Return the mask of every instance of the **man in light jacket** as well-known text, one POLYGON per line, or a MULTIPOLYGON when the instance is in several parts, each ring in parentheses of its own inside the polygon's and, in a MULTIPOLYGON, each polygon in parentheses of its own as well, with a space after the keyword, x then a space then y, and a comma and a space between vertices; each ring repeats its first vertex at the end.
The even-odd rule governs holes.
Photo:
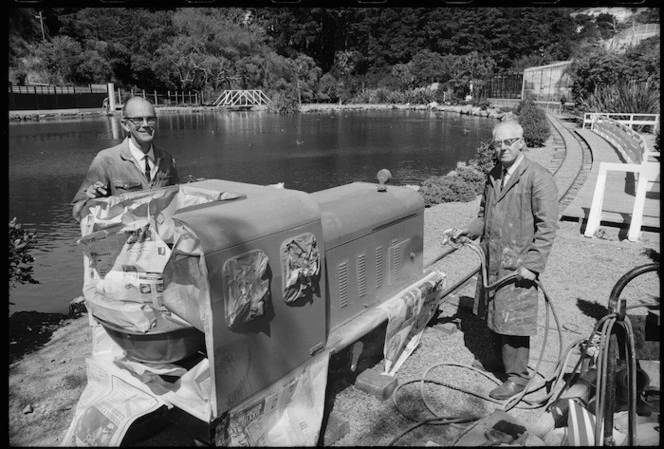
POLYGON ((504 383, 489 393, 490 398, 505 400, 523 391, 529 380, 528 366, 530 347, 530 337, 537 334, 538 289, 535 282, 544 270, 556 233, 559 214, 557 188, 551 173, 539 164, 528 159, 523 153, 525 146, 522 127, 515 121, 505 121, 496 125, 493 130, 493 146, 499 163, 488 173, 478 216, 465 229, 445 231, 453 241, 464 235, 472 239, 481 237, 480 244, 486 256, 488 278, 485 283, 490 285, 507 276, 516 274, 516 280, 505 284, 492 291, 484 292, 481 283, 476 292, 474 312, 480 316, 486 317, 488 328, 493 332, 493 345, 496 350, 495 359, 484 363, 476 360, 472 366, 491 371, 504 371, 507 378, 504 383))
POLYGON ((125 102, 122 113, 121 125, 127 135, 123 142, 116 146, 100 151, 90 165, 88 172, 72 202, 73 206, 72 215, 78 222, 85 214, 88 200, 100 197, 106 197, 134 191, 162 187, 177 184, 179 180, 174 158, 165 150, 154 145, 153 140, 155 135, 157 119, 154 106, 142 97, 132 97, 125 102))

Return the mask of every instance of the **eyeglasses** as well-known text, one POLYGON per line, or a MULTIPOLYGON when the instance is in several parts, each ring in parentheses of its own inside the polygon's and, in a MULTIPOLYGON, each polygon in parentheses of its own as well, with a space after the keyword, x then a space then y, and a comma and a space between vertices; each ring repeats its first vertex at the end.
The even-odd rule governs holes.
POLYGON ((492 142, 492 145, 494 149, 502 149, 503 145, 509 147, 511 146, 522 138, 523 137, 518 137, 514 138, 501 140, 496 140, 492 142))
POLYGON ((150 117, 126 117, 123 119, 131 123, 135 126, 137 127, 142 125, 144 121, 150 126, 154 126, 157 122, 157 117, 153 116, 148 116, 150 117))

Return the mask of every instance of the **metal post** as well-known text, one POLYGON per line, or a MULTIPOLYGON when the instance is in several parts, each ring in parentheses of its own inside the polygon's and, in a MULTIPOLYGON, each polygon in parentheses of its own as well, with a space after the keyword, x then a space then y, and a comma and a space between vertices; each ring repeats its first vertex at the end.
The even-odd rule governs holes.
POLYGON ((43 42, 45 42, 45 34, 43 20, 44 18, 42 14, 42 11, 39 11, 39 14, 34 17, 37 18, 41 21, 40 22, 42 37, 43 42))
POLYGON ((154 94, 154 104, 157 105, 158 103, 157 91, 155 89, 154 94))
POLYGON ((114 84, 112 83, 107 83, 107 89, 109 101, 109 112, 114 112, 116 109, 115 95, 114 88, 114 84))

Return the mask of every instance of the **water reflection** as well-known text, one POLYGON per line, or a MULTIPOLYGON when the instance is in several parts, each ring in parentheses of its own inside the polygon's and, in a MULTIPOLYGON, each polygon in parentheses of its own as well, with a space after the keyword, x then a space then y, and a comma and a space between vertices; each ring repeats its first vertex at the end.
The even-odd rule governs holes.
MULTIPOLYGON (((482 140, 489 138, 493 120, 450 113, 388 110, 384 111, 340 111, 287 115, 259 112, 159 113, 157 143, 174 154, 182 178, 216 178, 260 184, 283 182, 287 188, 312 192, 356 181, 374 182, 377 171, 386 167, 393 173, 393 184, 419 184, 428 176, 445 174, 456 166, 457 161, 469 160, 482 140)), ((10 290, 10 312, 21 310, 37 310, 45 312, 66 312, 70 301, 82 292, 82 257, 76 245, 79 234, 78 224, 71 218, 71 201, 96 153, 121 141, 123 134, 118 115, 75 120, 15 123, 9 125, 9 213, 27 228, 38 232, 38 248, 35 252, 35 277, 41 284, 20 286, 10 290)))

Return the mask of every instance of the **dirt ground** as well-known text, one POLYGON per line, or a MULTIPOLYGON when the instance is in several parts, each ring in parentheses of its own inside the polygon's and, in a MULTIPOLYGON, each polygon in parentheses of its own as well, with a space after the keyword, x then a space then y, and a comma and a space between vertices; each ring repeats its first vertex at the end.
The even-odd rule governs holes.
MULTIPOLYGON (((396 445, 421 446, 428 442, 449 447, 464 428, 458 425, 421 426, 411 432, 405 431, 418 420, 432 417, 426 406, 432 406, 437 415, 454 416, 485 415, 502 406, 482 399, 499 381, 487 378, 465 368, 474 358, 486 356, 485 327, 470 311, 474 287, 468 286, 441 305, 439 314, 425 330, 419 346, 396 375, 400 386, 392 399, 384 401, 360 391, 353 384, 354 377, 364 369, 380 369, 380 356, 362 356, 357 372, 351 375, 342 365, 338 373, 333 371, 328 382, 328 409, 349 422, 349 430, 343 438, 327 443, 337 446, 385 446, 397 438, 396 445), (471 391, 480 397, 444 386, 445 383, 471 391), (437 380, 420 389, 424 375, 437 380), (459 329, 450 331, 449 322, 459 329)), ((77 402, 86 383, 85 358, 91 353, 91 339, 87 316, 71 319, 64 316, 47 316, 34 313, 32 321, 27 315, 10 323, 10 360, 8 386, 8 442, 10 446, 58 446, 72 419, 77 402)), ((605 315, 612 288, 623 275, 635 267, 659 260, 660 244, 658 233, 643 233, 640 242, 629 242, 622 237, 623 231, 605 226, 604 239, 583 237, 579 223, 562 221, 542 281, 556 314, 559 326, 552 320, 546 325, 546 306, 542 299, 540 310, 540 330, 531 345, 531 365, 543 354, 539 372, 551 373, 558 359, 557 328, 562 331, 563 348, 576 339, 589 336, 596 322, 605 315)), ((479 200, 468 203, 449 203, 425 209, 425 248, 440 248, 444 229, 464 226, 477 212, 479 200)), ((474 252, 462 248, 433 266, 446 274, 448 286, 453 284, 479 264, 474 252)), ((659 277, 651 272, 625 288, 623 296, 629 299, 629 305, 659 304, 659 277)), ((192 443, 175 430, 167 429, 160 437, 144 443, 148 445, 174 446, 192 443)), ((542 410, 516 407, 508 412, 527 427, 540 419, 542 410)), ((533 157, 547 158, 546 149, 533 157)), ((644 307, 629 312, 644 315, 644 307)))

